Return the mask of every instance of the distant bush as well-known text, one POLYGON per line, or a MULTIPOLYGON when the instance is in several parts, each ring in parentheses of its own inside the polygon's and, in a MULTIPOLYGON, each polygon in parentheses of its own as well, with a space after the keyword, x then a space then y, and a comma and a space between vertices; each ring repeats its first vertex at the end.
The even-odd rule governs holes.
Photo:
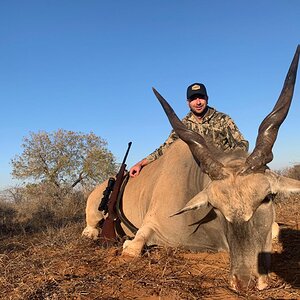
POLYGON ((20 231, 19 223, 18 225, 17 223, 17 212, 13 206, 9 203, 3 202, 5 201, 0 201, 0 233, 1 235, 5 235, 11 233, 15 233, 17 230, 17 226, 20 231))
POLYGON ((54 228, 58 228, 74 222, 83 222, 85 213, 86 197, 85 193, 79 190, 66 190, 59 188, 54 185, 48 183, 46 184, 30 184, 24 187, 20 187, 7 191, 6 196, 0 197, 0 235, 11 235, 28 232, 38 232, 50 227, 54 228))
POLYGON ((300 180, 300 164, 297 164, 292 167, 287 168, 283 169, 280 173, 283 175, 288 177, 291 178, 298 180, 300 180))

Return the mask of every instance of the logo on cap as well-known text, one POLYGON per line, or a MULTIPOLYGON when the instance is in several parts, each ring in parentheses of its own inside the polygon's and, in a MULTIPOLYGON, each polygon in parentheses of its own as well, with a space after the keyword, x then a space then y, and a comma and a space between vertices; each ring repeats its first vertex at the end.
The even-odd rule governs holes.
POLYGON ((194 85, 192 86, 192 90, 196 91, 194 90, 200 90, 201 89, 200 85, 194 85))

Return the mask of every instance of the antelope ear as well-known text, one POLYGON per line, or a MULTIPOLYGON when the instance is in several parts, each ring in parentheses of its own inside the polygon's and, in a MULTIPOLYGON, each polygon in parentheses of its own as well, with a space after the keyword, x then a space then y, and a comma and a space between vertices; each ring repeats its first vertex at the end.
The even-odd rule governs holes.
POLYGON ((209 205, 207 192, 205 191, 203 191, 199 193, 188 202, 185 206, 185 207, 180 210, 174 214, 169 217, 172 217, 178 215, 187 211, 200 209, 201 208, 205 207, 205 209, 209 205))
POLYGON ((300 181, 295 179, 290 178, 276 174, 270 171, 268 175, 269 180, 272 192, 276 193, 280 192, 285 194, 294 193, 299 193, 300 191, 300 181))

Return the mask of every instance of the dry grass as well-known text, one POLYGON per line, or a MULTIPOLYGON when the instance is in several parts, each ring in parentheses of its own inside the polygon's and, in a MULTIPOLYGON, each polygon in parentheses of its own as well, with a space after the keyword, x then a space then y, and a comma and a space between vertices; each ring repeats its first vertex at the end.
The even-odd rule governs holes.
POLYGON ((7 235, 13 236, 22 233, 36 233, 49 228, 59 228, 64 226, 67 224, 76 222, 77 223, 84 219, 86 201, 86 197, 81 192, 71 192, 64 195, 53 195, 54 193, 46 189, 42 188, 37 192, 35 189, 31 194, 29 188, 22 188, 18 201, 9 201, 12 199, 0 199, 0 236, 7 235))
POLYGON ((136 260, 127 260, 121 257, 121 245, 105 249, 99 243, 84 239, 79 237, 84 226, 83 220, 70 224, 66 224, 59 228, 48 227, 39 232, 18 234, 12 236, 2 235, 0 243, 0 299, 27 300, 100 299, 141 299, 154 300, 163 299, 168 300, 175 299, 300 299, 300 273, 299 269, 300 251, 299 208, 300 200, 298 196, 277 204, 278 221, 283 224, 279 242, 275 242, 272 257, 273 268, 271 273, 270 288, 264 291, 250 291, 244 295, 238 295, 228 288, 227 278, 229 270, 228 257, 226 253, 194 253, 180 249, 160 248, 156 247, 146 250, 142 257, 136 260))

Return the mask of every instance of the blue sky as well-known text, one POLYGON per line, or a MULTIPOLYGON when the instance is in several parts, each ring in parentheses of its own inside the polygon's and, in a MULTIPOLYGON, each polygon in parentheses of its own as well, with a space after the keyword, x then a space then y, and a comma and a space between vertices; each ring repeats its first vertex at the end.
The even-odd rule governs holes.
MULTIPOLYGON (((22 151, 21 146, 23 137, 28 136, 29 132, 48 131, 63 129, 88 133, 92 131, 106 140, 109 148, 120 162, 130 140, 133 144, 127 162, 129 167, 157 148, 167 137, 171 127, 151 89, 152 85, 169 101, 179 116, 184 117, 188 110, 185 99, 186 87, 193 82, 203 82, 208 89, 210 105, 228 114, 233 118, 253 149, 259 124, 271 110, 280 93, 284 79, 295 50, 300 41, 300 0, 235 1, 231 0, 191 1, 163 0, 105 1, 77 1, 72 0, 31 1, 0 0, 0 99, 1 103, 0 136, 0 188, 12 185, 10 160, 22 151)), ((273 150, 275 158, 270 166, 276 170, 300 162, 299 120, 300 104, 300 81, 296 84, 293 102, 288 116, 281 128, 273 150)))

